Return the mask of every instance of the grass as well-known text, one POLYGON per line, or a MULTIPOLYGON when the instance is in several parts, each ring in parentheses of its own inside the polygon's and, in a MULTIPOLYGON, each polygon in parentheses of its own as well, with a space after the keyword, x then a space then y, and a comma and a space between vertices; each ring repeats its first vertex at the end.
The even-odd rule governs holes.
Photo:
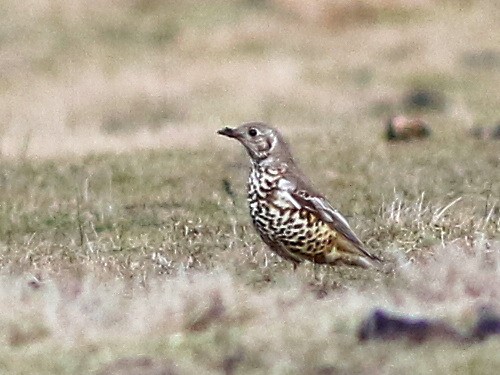
POLYGON ((217 1, 201 6, 193 1, 117 1, 108 6, 97 2, 23 2, 0 1, 0 9, 8 16, 1 26, 0 122, 0 374, 106 374, 159 373, 380 373, 415 373, 494 374, 499 365, 499 338, 467 346, 438 341, 417 345, 406 342, 357 342, 356 331, 361 320, 376 306, 415 316, 443 319, 464 330, 472 325, 477 309, 486 305, 499 309, 500 193, 498 142, 473 140, 467 133, 473 125, 497 123, 500 77, 494 56, 498 51, 498 4, 488 0, 454 3, 443 1, 367 1, 354 6, 326 1, 308 8, 295 1, 217 1), (217 129, 251 120, 268 120, 283 130, 301 166, 318 187, 348 218, 357 233, 394 270, 390 273, 303 265, 297 271, 270 253, 251 227, 245 203, 245 184, 248 160, 240 146, 214 134, 217 129), (405 111, 405 96, 413 89, 435 90, 446 100, 443 109, 413 112, 432 125, 432 138, 422 141, 388 145, 382 135, 387 116, 405 111), (471 57, 487 54, 488 64, 472 63, 471 57))

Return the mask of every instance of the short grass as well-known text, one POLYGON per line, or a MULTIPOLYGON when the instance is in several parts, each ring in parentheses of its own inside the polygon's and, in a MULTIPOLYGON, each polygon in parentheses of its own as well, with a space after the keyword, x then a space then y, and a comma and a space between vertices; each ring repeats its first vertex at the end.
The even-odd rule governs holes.
POLYGON ((485 305, 500 309, 500 142, 470 139, 467 131, 474 125, 492 125, 499 121, 500 83, 500 9, 495 1, 366 1, 357 3, 325 1, 309 7, 294 1, 157 1, 73 2, 24 0, 16 2, 0 1, 0 8, 7 16, 0 26, 1 55, 0 92, 0 373, 17 374, 256 373, 295 374, 412 373, 496 374, 500 362, 498 337, 471 346, 435 341, 418 346, 407 342, 360 344, 355 336, 359 322, 376 306, 416 316, 441 318, 465 330, 473 323, 476 310, 485 305), (389 264, 390 273, 303 265, 296 271, 268 251, 251 227, 244 200, 248 159, 239 145, 214 134, 218 128, 251 120, 267 120, 283 130, 300 164, 318 188, 346 215, 361 238, 389 264), (382 138, 386 118, 396 112, 424 118, 433 128, 431 139, 390 145, 382 138), (443 96, 446 106, 437 110, 412 111, 405 106, 404 96, 413 89, 433 90, 443 96))

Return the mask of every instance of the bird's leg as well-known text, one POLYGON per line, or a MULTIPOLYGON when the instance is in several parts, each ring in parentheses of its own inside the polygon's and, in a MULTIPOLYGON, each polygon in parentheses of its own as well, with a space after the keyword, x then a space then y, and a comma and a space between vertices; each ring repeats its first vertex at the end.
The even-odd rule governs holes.
POLYGON ((316 281, 320 281, 320 279, 318 275, 319 271, 319 269, 320 265, 317 263, 313 263, 313 272, 314 280, 316 281))
POLYGON ((326 271, 326 275, 327 281, 325 282, 329 282, 332 278, 332 276, 333 268, 331 267, 327 267, 326 271))

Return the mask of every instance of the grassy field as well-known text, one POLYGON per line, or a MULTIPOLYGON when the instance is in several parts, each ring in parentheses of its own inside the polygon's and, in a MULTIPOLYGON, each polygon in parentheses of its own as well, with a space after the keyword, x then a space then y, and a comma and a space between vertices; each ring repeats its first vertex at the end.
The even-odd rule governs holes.
POLYGON ((441 1, 424 0, 318 1, 311 5, 291 0, 174 1, 120 0, 112 1, 0 1, 0 168, 0 374, 311 374, 496 374, 500 366, 499 337, 466 346, 437 339, 420 345, 407 342, 358 342, 357 326, 375 307, 413 316, 443 319, 464 331, 473 324, 478 308, 487 306, 500 311, 500 141, 474 139, 467 134, 474 125, 491 126, 500 121, 500 6, 496 0, 441 1), (303 265, 297 270, 271 253, 253 231, 247 212, 245 186, 249 162, 241 146, 215 134, 217 129, 254 120, 271 122, 285 134, 300 164, 315 184, 348 219, 357 233, 392 268, 390 273, 303 265), (386 119, 395 113, 421 117, 431 125, 432 137, 422 141, 387 144, 383 135, 386 119), (441 98, 435 108, 410 107, 406 99, 413 90, 427 90, 441 98))

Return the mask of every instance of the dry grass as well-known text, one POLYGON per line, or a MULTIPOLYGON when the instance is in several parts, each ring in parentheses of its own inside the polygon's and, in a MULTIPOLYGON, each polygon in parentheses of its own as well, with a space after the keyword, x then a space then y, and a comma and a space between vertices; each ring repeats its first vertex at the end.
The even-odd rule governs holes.
POLYGON ((94 370, 114 358, 147 355, 171 362, 183 373, 199 371, 219 373, 227 361, 234 358, 238 372, 317 373, 326 368, 347 373, 404 373, 411 370, 420 373, 439 371, 445 373, 493 373, 498 361, 494 354, 499 348, 499 340, 493 339, 470 347, 438 341, 421 346, 391 343, 359 344, 353 334, 362 317, 375 307, 382 307, 416 316, 442 318, 457 325, 464 331, 472 324, 476 311, 485 304, 498 304, 500 285, 498 274, 498 243, 485 247, 483 243, 465 252, 461 246, 451 245, 438 249, 434 258, 415 265, 408 264, 398 267, 397 285, 388 286, 377 277, 363 288, 339 287, 333 290, 311 285, 309 281, 289 272, 280 276, 280 280, 261 290, 242 284, 240 280, 226 270, 220 269, 209 272, 181 272, 174 278, 155 277, 144 284, 133 280, 119 280, 97 281, 93 275, 80 280, 69 278, 40 280, 24 277, 5 277, 0 297, 3 313, 2 322, 4 334, 0 355, 8 373, 26 373, 34 369, 39 373, 52 373, 59 366, 67 373, 81 373, 94 370), (22 363, 14 360, 19 348, 24 348, 22 363), (53 360, 46 359, 49 349, 53 360))
POLYGON ((482 305, 498 309, 500 282, 499 142, 470 139, 467 131, 475 124, 489 125, 498 122, 500 51, 500 9, 496 1, 322 1, 309 6, 295 1, 140 1, 24 1, 0 1, 4 21, 0 27, 0 285, 0 372, 16 374, 250 373, 373 374, 425 373, 494 374, 498 366, 499 338, 467 346, 437 341, 418 346, 407 343, 358 343, 355 330, 364 316, 377 306, 416 316, 441 318, 465 331, 482 305), (319 188, 346 214, 358 233, 394 270, 388 274, 340 268, 331 270, 304 265, 296 272, 268 251, 250 227, 245 205, 246 156, 238 146, 216 136, 215 129, 249 120, 267 120, 282 128, 301 164, 319 188), (400 113, 424 118, 432 127, 432 137, 422 142, 387 144, 381 136, 387 116, 400 113), (414 89, 432 90, 444 98, 444 108, 409 110, 404 97, 414 89))

